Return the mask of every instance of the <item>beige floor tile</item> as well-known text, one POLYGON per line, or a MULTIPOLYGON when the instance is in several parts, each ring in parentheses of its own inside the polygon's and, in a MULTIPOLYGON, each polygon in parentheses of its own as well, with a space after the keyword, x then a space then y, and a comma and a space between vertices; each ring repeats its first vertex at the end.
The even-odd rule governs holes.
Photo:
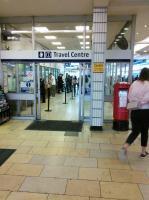
POLYGON ((87 167, 97 167, 97 160, 93 158, 80 158, 71 157, 67 158, 64 164, 66 166, 72 166, 87 167))
POLYGON ((9 170, 12 165, 12 163, 5 163, 1 166, 0 167, 0 174, 6 174, 8 170, 9 170))
POLYGON ((89 143, 77 143, 76 148, 79 148, 82 149, 80 148, 84 149, 82 148, 89 149, 99 149, 99 144, 89 143))
POLYGON ((33 192, 38 193, 45 193, 60 194, 64 194, 66 186, 67 181, 64 179, 47 178, 35 177, 27 177, 20 188, 19 191, 33 192))
POLYGON ((24 179, 24 177, 22 176, 16 176, 4 175, 0 175, 0 190, 7 190, 14 191, 18 190, 18 189, 22 183, 24 179))
POLYGON ((80 157, 89 157, 89 149, 75 149, 69 152, 70 157, 71 156, 80 157))
POLYGON ((107 199, 103 198, 90 198, 90 200, 120 200, 118 199, 111 199, 107 198, 109 199, 105 198, 107 199))
POLYGON ((27 163, 31 160, 32 156, 33 155, 25 154, 13 154, 7 161, 7 163, 27 163))
POLYGON ((146 185, 140 184, 139 187, 142 193, 144 200, 148 200, 149 198, 149 185, 146 185))
POLYGON ((15 145, 19 146, 23 141, 24 140, 13 139, 15 140, 4 139, 2 140, 0 140, 0 144, 3 145, 15 145))
POLYGON ((109 151, 107 152, 112 151, 119 151, 121 147, 121 145, 107 144, 100 144, 100 150, 103 151, 109 151))
POLYGON ((68 195, 72 195, 85 196, 90 197, 88 196, 96 197, 100 197, 100 188, 99 183, 98 181, 94 181, 78 180, 69 180, 67 184, 66 193, 68 195))
POLYGON ((8 191, 0 191, 0 200, 6 200, 6 199, 10 192, 8 191))
POLYGON ((89 197, 84 197, 76 196, 62 195, 49 195, 48 200, 89 200, 89 197))
POLYGON ((46 166, 43 170, 40 176, 43 177, 47 177, 62 178, 77 179, 78 177, 78 168, 76 167, 66 167, 58 166, 60 167, 55 166, 51 167, 53 166, 49 167, 51 166, 46 166))
POLYGON ((12 175, 17 175, 32 176, 39 176, 43 168, 43 166, 41 165, 23 164, 15 164, 8 170, 7 174, 12 175))
POLYGON ((60 166, 64 165, 64 163, 67 157, 63 156, 49 156, 33 155, 33 156, 30 162, 32 164, 39 164, 43 165, 56 166, 60 166))
POLYGON ((111 178, 109 169, 105 169, 93 168, 80 168, 79 171, 79 179, 95 180, 106 181, 111 181, 111 178))
POLYGON ((103 168, 118 169, 130 169, 130 167, 127 162, 122 162, 118 160, 114 159, 113 160, 111 159, 98 159, 98 166, 99 168, 103 168))
POLYGON ((124 170, 111 170, 111 173, 112 181, 117 182, 135 183, 149 184, 149 177, 146 176, 148 175, 144 172, 140 171, 124 170))
POLYGON ((21 145, 22 146, 31 146, 44 147, 48 144, 48 141, 37 141, 31 140, 33 141, 26 140, 28 141, 24 141, 21 145))
POLYGON ((38 194, 34 193, 20 192, 12 192, 7 199, 8 200, 47 200, 47 198, 48 194, 38 194))
POLYGON ((135 159, 137 160, 133 160, 129 161, 130 163, 131 168, 134 170, 140 170, 147 171, 149 168, 149 160, 143 159, 135 159))
POLYGON ((110 139, 108 138, 103 138, 105 137, 101 138, 95 138, 91 137, 93 138, 89 138, 89 142, 92 143, 106 144, 110 144, 110 139))
POLYGON ((138 185, 134 184, 127 183, 123 183, 107 182, 102 182, 100 183, 101 187, 101 196, 105 198, 113 198, 118 199, 135 200, 143 200, 142 195, 139 189, 138 185))
POLYGON ((103 152, 95 150, 91 150, 90 153, 90 157, 97 158, 106 158, 113 159, 113 158, 117 159, 117 153, 114 151, 101 151, 103 152))
POLYGON ((29 153, 35 155, 48 155, 46 156, 51 155, 57 155, 59 150, 58 148, 44 148, 38 147, 40 148, 36 147, 33 147, 29 153))
POLYGON ((16 151, 17 154, 22 154, 20 153, 25 154, 27 154, 31 149, 31 147, 30 146, 24 147, 25 146, 20 146, 16 151))
POLYGON ((66 147, 71 148, 75 148, 76 144, 77 143, 71 142, 49 142, 47 146, 48 147, 54 147, 58 148, 59 147, 63 147, 68 148, 66 147))

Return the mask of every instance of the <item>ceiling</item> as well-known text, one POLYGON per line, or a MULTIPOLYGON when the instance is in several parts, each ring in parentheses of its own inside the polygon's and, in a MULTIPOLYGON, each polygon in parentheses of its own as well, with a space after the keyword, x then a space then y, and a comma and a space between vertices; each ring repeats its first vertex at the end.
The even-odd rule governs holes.
MULTIPOLYGON (((108 16, 119 15, 126 15, 124 16, 133 15, 137 15, 136 24, 136 35, 135 39, 136 43, 148 37, 149 37, 149 20, 148 22, 149 16, 149 0, 24 0, 0 0, 0 17, 5 17, 28 16, 59 16, 66 15, 64 16, 75 15, 81 15, 83 16, 88 15, 92 15, 93 7, 96 6, 108 6, 108 16)), ((116 34, 120 31, 123 26, 123 23, 109 23, 108 30, 110 30, 110 34, 111 38, 108 36, 108 46, 112 41, 116 34)), ((67 48, 70 44, 75 48, 79 48, 76 41, 76 35, 74 34, 70 35, 66 34, 63 36, 61 33, 60 37, 65 37, 65 42, 67 48), (66 43, 67 40, 67 45, 66 43)), ((47 41, 38 35, 37 40, 46 46, 47 45, 47 41)), ((63 28, 69 28, 73 25, 73 29, 75 24, 63 24, 63 28)), ((52 28, 56 28, 56 26, 52 28)), ((51 28, 51 26, 48 27, 51 28)))

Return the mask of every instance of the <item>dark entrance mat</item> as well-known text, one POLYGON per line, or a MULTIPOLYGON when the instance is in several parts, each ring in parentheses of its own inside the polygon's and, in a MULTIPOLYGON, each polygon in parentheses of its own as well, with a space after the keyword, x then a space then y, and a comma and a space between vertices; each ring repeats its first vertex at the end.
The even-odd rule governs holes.
POLYGON ((66 131, 64 135, 65 136, 78 136, 80 134, 77 132, 71 132, 73 131, 69 132, 71 131, 66 131))
POLYGON ((80 132, 82 131, 82 127, 83 123, 82 122, 70 121, 65 121, 49 120, 45 120, 41 121, 35 121, 30 124, 25 130, 34 130, 49 131, 47 130, 52 131, 67 131, 76 132, 80 132))
POLYGON ((0 149, 0 167, 13 153, 17 150, 14 149, 0 149))

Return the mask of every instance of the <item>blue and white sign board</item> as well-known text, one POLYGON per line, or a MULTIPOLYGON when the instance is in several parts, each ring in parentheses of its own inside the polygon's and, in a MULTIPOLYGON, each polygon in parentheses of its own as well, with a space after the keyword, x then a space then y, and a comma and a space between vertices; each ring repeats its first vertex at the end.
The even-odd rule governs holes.
POLYGON ((87 61, 91 60, 91 51, 87 50, 51 50, 40 50, 38 51, 1 51, 1 60, 31 60, 54 61, 73 61, 71 60, 78 61, 83 61, 87 60, 87 61))

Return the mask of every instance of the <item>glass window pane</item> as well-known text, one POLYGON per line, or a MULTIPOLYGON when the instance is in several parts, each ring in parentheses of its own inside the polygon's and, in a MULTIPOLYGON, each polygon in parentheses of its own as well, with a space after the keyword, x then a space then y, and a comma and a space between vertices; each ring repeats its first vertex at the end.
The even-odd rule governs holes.
POLYGON ((2 50, 32 50, 32 24, 2 24, 1 27, 1 45, 2 50))
MULTIPOLYGON (((76 23, 41 23, 43 24, 36 23, 34 28, 35 34, 35 49, 48 49, 52 50, 57 49, 64 50, 62 49, 77 50, 81 50, 83 46, 83 36, 84 24, 83 22, 80 22, 76 23)), ((86 47, 91 45, 91 24, 87 24, 86 27, 86 47)))

